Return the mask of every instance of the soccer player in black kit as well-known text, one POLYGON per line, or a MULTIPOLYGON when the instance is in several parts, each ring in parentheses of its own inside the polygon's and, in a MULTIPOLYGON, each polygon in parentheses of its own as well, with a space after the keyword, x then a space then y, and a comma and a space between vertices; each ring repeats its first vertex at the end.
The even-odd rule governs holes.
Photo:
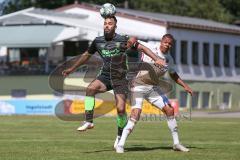
POLYGON ((162 66, 162 59, 160 59, 146 47, 142 45, 137 42, 136 38, 125 36, 120 35, 115 32, 117 25, 117 20, 115 16, 110 17, 106 17, 104 21, 104 36, 96 37, 93 41, 90 47, 82 55, 71 67, 67 69, 62 72, 63 76, 66 76, 73 72, 80 66, 86 62, 95 52, 98 52, 103 60, 103 65, 100 73, 88 86, 86 90, 86 95, 84 103, 85 109, 85 117, 86 119, 83 124, 76 130, 80 131, 84 131, 90 129, 94 127, 93 120, 93 115, 95 103, 95 99, 94 98, 97 93, 102 93, 113 89, 115 98, 117 110, 117 118, 118 134, 114 144, 115 148, 124 128, 127 122, 127 117, 125 109, 125 105, 127 97, 128 87, 128 81, 126 80, 127 66, 126 50, 130 48, 138 50, 144 53, 153 59, 156 65, 162 66))

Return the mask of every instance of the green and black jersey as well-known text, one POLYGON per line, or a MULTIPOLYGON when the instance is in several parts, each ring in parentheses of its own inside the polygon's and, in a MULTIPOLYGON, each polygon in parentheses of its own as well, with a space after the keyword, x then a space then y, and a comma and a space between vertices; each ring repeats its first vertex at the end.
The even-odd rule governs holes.
POLYGON ((124 36, 117 34, 116 33, 114 37, 112 40, 108 41, 106 40, 104 36, 96 37, 93 41, 91 45, 88 50, 88 52, 91 54, 95 54, 93 53, 98 52, 102 58, 103 60, 103 65, 101 70, 101 74, 102 73, 113 76, 114 75, 122 75, 122 76, 126 74, 127 70, 127 57, 126 53, 127 47, 126 49, 127 42, 129 38, 128 36, 124 36))

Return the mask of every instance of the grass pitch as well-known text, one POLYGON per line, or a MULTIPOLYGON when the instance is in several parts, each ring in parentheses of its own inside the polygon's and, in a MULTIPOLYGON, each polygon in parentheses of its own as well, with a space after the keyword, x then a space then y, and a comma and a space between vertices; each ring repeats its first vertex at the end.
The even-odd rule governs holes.
POLYGON ((75 131, 80 122, 65 122, 60 120, 55 117, 45 116, 0 116, 0 159, 4 160, 76 160, 97 159, 101 160, 106 159, 135 159, 139 160, 143 159, 150 160, 156 159, 169 160, 187 160, 192 159, 196 160, 200 159, 217 160, 238 160, 240 156, 240 119, 194 119, 191 121, 178 121, 180 138, 182 143, 191 149, 190 153, 172 152, 172 140, 167 127, 166 121, 140 121, 132 134, 128 139, 125 154, 116 154, 112 148, 116 133, 116 122, 115 118, 99 118, 95 120, 95 129, 82 133, 75 131))

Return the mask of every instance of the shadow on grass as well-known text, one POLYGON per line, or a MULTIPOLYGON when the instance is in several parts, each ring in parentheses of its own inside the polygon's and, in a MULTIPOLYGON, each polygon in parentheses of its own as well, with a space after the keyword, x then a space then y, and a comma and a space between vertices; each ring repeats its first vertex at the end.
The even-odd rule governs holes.
POLYGON ((89 153, 94 153, 107 152, 111 151, 112 152, 116 150, 113 149, 104 149, 100 150, 90 151, 83 152, 81 153, 91 154, 89 153))
POLYGON ((134 146, 132 147, 125 148, 126 153, 127 152, 132 151, 146 151, 157 150, 161 149, 162 150, 170 150, 173 148, 168 146, 167 147, 163 146, 157 147, 150 147, 138 146, 134 146))
MULTIPOLYGON (((126 152, 133 151, 142 151, 140 152, 144 151, 159 150, 172 150, 173 152, 173 148, 170 146, 166 146, 152 147, 147 147, 139 145, 137 145, 132 147, 126 148, 125 149, 126 152)), ((191 150, 192 149, 204 149, 206 148, 202 148, 191 146, 185 146, 191 150)))
MULTIPOLYGON (((166 150, 173 151, 173 148, 171 146, 167 146, 151 147, 147 147, 140 145, 135 145, 132 147, 128 147, 124 149, 126 153, 127 152, 134 152, 134 151, 136 152, 141 151, 139 152, 145 151, 160 150, 166 150)), ((84 153, 93 153, 108 152, 112 151, 116 152, 115 151, 114 149, 104 149, 102 150, 97 150, 93 151, 81 152, 84 153)), ((192 146, 185 146, 191 150, 192 149, 206 149, 204 148, 196 147, 192 146)))

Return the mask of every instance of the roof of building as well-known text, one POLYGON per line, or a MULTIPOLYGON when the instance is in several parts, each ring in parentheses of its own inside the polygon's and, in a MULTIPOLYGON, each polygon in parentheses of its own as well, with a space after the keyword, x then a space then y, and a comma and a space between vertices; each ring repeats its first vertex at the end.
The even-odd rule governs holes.
MULTIPOLYGON (((64 12, 58 12, 55 10, 50 10, 35 8, 30 8, 23 10, 6 15, 0 17, 0 26, 11 26, 34 25, 54 25, 59 24, 68 27, 74 27, 80 28, 81 36, 84 33, 88 33, 85 38, 90 40, 95 37, 103 34, 103 30, 102 26, 103 20, 100 15, 96 12, 91 13, 79 12, 74 13, 64 12)), ((152 24, 139 21, 136 23, 131 23, 131 25, 127 26, 123 23, 119 24, 117 30, 118 34, 127 34, 131 36, 135 36, 140 37, 143 39, 160 39, 161 33, 158 34, 154 31, 164 28, 164 27, 157 25, 152 25, 152 24), (136 27, 140 24, 145 28, 150 31, 147 34, 142 32, 141 30, 136 30, 136 27)))
POLYGON ((55 16, 59 17, 60 16, 64 18, 76 18, 83 19, 88 17, 88 15, 86 14, 75 14, 60 12, 56 12, 55 10, 51 10, 38 8, 34 8, 33 10, 29 11, 29 13, 32 13, 44 15, 48 15, 55 16))
POLYGON ((59 34, 64 30, 64 26, 55 25, 57 26, 49 25, 43 25, 41 26, 35 25, 31 26, 23 26, 25 27, 17 26, 6 26, 0 27, 0 36, 5 38, 0 38, 0 45, 2 46, 15 47, 49 47, 59 34))
POLYGON ((0 46, 17 47, 49 47, 52 43, 56 43, 64 40, 68 40, 73 38, 76 39, 83 38, 81 37, 86 33, 82 30, 80 34, 79 28, 75 27, 74 25, 70 25, 69 22, 74 24, 78 21, 82 21, 88 17, 88 15, 80 14, 60 13, 53 10, 49 10, 36 8, 29 8, 23 10, 6 15, 0 17, 0 34, 2 38, 0 38, 0 46))
POLYGON ((30 13, 35 14, 42 15, 44 16, 51 15, 51 17, 55 17, 70 18, 80 19, 84 19, 88 17, 88 15, 82 14, 73 14, 61 12, 57 12, 53 10, 42 9, 38 8, 30 8, 23 10, 6 15, 0 17, 0 24, 1 26, 16 25, 41 24, 54 24, 56 23, 51 21, 47 21, 44 19, 35 17, 27 15, 26 14, 26 13, 30 13))
MULTIPOLYGON (((147 12, 129 9, 117 8, 117 16, 120 16, 132 19, 134 19, 147 22, 166 26, 167 27, 180 28, 191 29, 200 30, 204 30, 216 32, 230 33, 233 34, 240 34, 240 27, 234 25, 218 22, 211 20, 196 18, 180 16, 172 15, 168 14, 156 13, 147 12)), ((69 5, 55 9, 58 11, 62 11, 67 10, 73 8, 82 8, 96 11, 98 12, 101 6, 97 5, 90 4, 84 3, 80 3, 82 4, 75 4, 69 5)))
POLYGON ((17 15, 14 15, 14 16, 3 19, 0 19, 0 22, 1 26, 17 25, 30 24, 43 24, 45 23, 43 19, 36 18, 29 16, 21 14, 17 15))

